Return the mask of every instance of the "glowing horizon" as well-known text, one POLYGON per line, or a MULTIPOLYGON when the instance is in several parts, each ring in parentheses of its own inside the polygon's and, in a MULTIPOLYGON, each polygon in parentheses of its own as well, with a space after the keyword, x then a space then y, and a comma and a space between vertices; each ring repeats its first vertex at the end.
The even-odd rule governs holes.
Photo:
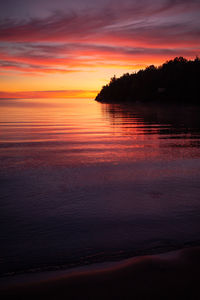
POLYGON ((148 0, 134 1, 121 1, 105 0, 101 2, 86 0, 83 4, 80 0, 68 1, 58 0, 55 5, 54 1, 36 0, 32 2, 23 0, 15 6, 12 1, 8 0, 2 6, 0 14, 0 98, 41 97, 74 97, 93 98, 103 85, 109 82, 111 77, 134 72, 153 64, 157 66, 177 56, 183 56, 188 59, 193 59, 199 55, 200 49, 199 29, 200 25, 200 2, 196 0, 184 0, 180 1, 158 0, 152 2, 148 0))

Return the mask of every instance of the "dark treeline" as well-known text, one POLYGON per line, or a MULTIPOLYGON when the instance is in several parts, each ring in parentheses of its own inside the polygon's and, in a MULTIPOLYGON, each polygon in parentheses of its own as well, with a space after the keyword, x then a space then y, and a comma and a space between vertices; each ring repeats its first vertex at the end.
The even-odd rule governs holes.
POLYGON ((136 73, 130 74, 129 73, 125 74, 119 78, 113 77, 108 85, 103 86, 103 87, 97 96, 95 100, 103 102, 113 103, 122 102, 161 102, 196 103, 194 104, 200 103, 200 60, 197 56, 195 60, 188 60, 182 57, 177 57, 173 60, 168 61, 161 66, 157 67, 153 65, 149 66, 145 70, 141 70, 136 73))

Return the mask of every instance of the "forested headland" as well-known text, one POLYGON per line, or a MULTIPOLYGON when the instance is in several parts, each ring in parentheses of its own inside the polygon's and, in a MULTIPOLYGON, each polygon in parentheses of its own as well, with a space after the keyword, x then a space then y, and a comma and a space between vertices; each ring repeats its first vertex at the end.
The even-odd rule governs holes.
POLYGON ((127 73, 118 78, 114 76, 107 85, 103 86, 95 100, 102 102, 112 103, 133 102, 143 102, 147 103, 150 102, 169 103, 173 102, 180 103, 191 103, 200 104, 200 60, 197 56, 194 60, 188 60, 182 57, 177 57, 174 59, 166 62, 162 65, 158 67, 151 65, 145 69, 131 74, 127 73))

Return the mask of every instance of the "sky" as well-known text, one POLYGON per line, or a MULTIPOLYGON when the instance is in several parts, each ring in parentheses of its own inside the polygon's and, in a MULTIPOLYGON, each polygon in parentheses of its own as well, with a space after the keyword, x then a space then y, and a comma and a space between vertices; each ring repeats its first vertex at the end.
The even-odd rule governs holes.
POLYGON ((151 64, 160 65, 166 61, 177 56, 183 56, 189 59, 193 59, 200 54, 200 0, 100 0, 0 0, 0 98, 43 97, 75 97, 90 98, 94 97, 104 84, 108 83, 111 77, 134 72, 151 64))

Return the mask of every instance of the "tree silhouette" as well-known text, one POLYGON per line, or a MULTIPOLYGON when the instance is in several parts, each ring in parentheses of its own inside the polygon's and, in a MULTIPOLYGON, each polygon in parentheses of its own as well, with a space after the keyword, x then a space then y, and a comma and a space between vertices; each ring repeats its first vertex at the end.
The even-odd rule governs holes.
POLYGON ((167 102, 192 103, 200 103, 199 99, 200 93, 200 86, 199 82, 200 74, 200 60, 197 56, 194 60, 188 60, 182 57, 176 57, 175 59, 165 62, 162 66, 156 67, 152 65, 143 70, 131 74, 127 73, 119 78, 113 77, 108 84, 103 87, 96 98, 97 101, 106 102, 148 102, 152 101, 167 102))

